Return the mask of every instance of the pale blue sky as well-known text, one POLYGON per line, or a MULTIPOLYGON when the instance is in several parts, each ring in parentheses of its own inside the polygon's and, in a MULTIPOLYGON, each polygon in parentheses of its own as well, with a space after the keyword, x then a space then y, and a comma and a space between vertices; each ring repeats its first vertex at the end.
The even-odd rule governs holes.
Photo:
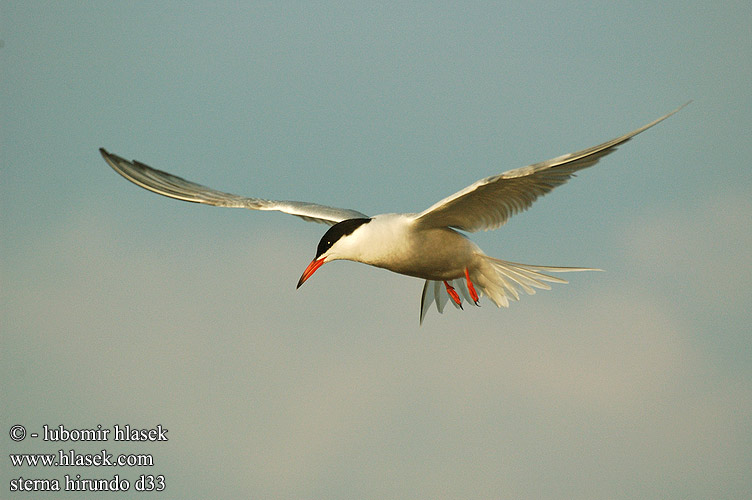
POLYGON ((170 498, 745 498, 752 489, 752 345, 750 341, 752 130, 752 8, 748 2, 504 3, 160 2, 0 2, 0 167, 2 395, 0 414, 3 448, 13 452, 100 451, 101 445, 9 441, 10 425, 88 427, 121 424, 170 428, 170 442, 132 449, 155 454, 154 468, 73 470, 0 467, 4 489, 14 476, 61 478, 65 473, 134 479, 140 472, 166 475, 170 498), (367 212, 418 211, 479 178, 596 144, 648 123, 692 98, 694 103, 543 199, 500 230, 471 236, 489 255, 534 264, 603 267, 499 310, 486 300, 481 307, 430 313, 418 328, 420 281, 345 261, 326 265, 298 291, 294 288, 326 227, 283 215, 204 207, 162 198, 131 185, 108 168, 96 150, 100 147, 219 189, 254 196, 320 202, 367 212))

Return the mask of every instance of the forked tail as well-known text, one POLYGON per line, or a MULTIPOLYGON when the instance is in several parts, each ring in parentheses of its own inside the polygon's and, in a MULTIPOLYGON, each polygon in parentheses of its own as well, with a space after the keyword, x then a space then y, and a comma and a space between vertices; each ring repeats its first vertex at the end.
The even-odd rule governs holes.
MULTIPOLYGON (((600 271, 600 269, 575 267, 557 267, 530 265, 501 260, 481 254, 482 262, 478 267, 470 272, 470 278, 480 296, 485 295, 499 307, 508 307, 510 299, 519 301, 521 290, 530 295, 535 294, 535 289, 552 289, 547 282, 566 284, 566 280, 546 274, 550 272, 600 271)), ((443 282, 439 281, 426 280, 422 291, 420 320, 421 324, 431 304, 435 302, 438 312, 442 313, 449 297, 443 282)), ((465 300, 472 303, 465 278, 459 278, 448 282, 465 300)), ((456 308, 461 308, 461 304, 450 301, 456 308)))

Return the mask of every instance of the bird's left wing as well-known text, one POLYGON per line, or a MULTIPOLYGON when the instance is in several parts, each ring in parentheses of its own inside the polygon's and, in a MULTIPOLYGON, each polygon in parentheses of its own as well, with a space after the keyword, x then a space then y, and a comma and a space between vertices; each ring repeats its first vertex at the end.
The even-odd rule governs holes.
POLYGON ((599 160, 636 135, 659 123, 682 109, 687 103, 670 113, 646 125, 624 135, 598 145, 573 153, 563 155, 552 159, 485 178, 442 200, 415 216, 416 223, 423 227, 450 227, 471 232, 495 229, 506 223, 509 217, 530 207, 537 198, 548 193, 556 187, 566 183, 576 171, 595 165, 599 160))
POLYGON ((137 161, 129 161, 108 152, 104 148, 100 148, 100 152, 107 163, 118 173, 138 186, 167 197, 192 202, 224 207, 231 207, 270 211, 278 211, 297 216, 307 221, 317 222, 332 225, 347 219, 358 218, 367 218, 367 216, 355 210, 337 208, 313 203, 294 201, 281 201, 244 197, 212 189, 156 169, 137 161))

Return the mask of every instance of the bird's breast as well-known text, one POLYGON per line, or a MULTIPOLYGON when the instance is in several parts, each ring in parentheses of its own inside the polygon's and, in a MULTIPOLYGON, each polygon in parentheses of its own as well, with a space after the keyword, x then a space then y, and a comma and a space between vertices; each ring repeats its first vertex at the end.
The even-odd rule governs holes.
POLYGON ((448 280, 463 276, 465 267, 470 266, 478 248, 474 243, 458 232, 448 228, 418 229, 411 219, 401 218, 397 216, 383 220, 375 219, 365 226, 368 230, 358 261, 398 273, 433 280, 448 280))

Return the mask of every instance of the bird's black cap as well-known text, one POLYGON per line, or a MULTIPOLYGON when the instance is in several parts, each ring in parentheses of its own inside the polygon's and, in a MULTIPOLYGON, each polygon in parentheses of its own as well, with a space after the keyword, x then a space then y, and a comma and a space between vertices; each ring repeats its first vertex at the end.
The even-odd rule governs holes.
POLYGON ((371 218, 356 218, 342 221, 330 227, 320 240, 317 248, 316 259, 324 253, 335 243, 344 236, 348 235, 354 232, 358 227, 371 221, 371 218))

